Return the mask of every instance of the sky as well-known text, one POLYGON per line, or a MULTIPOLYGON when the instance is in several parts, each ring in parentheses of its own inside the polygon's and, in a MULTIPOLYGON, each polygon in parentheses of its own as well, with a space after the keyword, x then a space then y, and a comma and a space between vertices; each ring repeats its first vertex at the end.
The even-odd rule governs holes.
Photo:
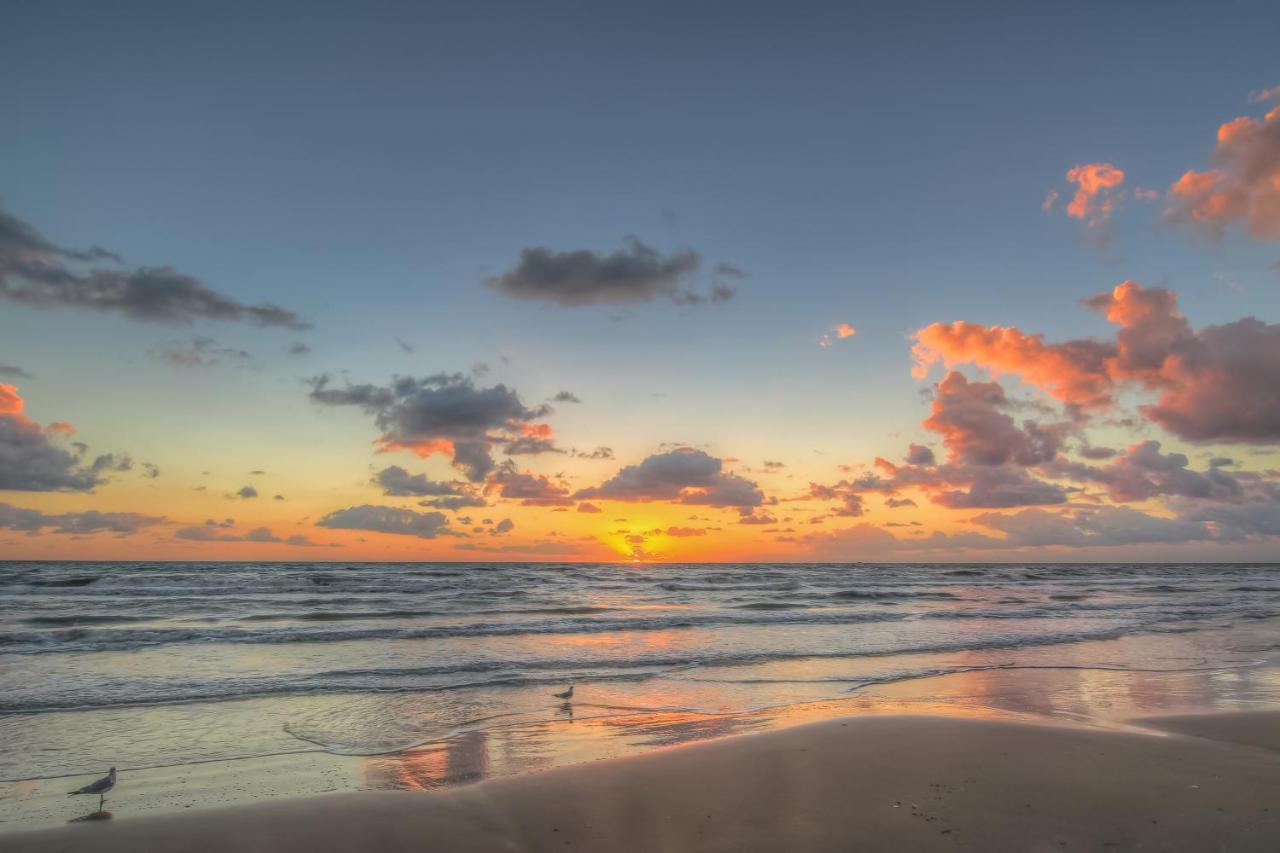
POLYGON ((1273 4, 854 4, 46 3, 10 8, 0 39, 0 558, 233 560, 1114 561, 1280 559, 1280 70, 1273 47, 1280 14, 1273 4))

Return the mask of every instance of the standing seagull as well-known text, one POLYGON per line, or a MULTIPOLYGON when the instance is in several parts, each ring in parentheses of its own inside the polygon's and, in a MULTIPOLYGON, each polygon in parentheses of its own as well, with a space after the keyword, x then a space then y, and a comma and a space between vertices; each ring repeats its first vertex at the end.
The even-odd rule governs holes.
POLYGON ((554 694, 554 698, 565 700, 568 700, 572 698, 574 691, 574 686, 570 685, 566 691, 554 694))
POLYGON ((110 769, 107 775, 100 779, 79 789, 69 792, 70 795, 91 794, 99 794, 100 798, 99 812, 101 814, 105 800, 105 793, 113 788, 116 782, 117 774, 116 769, 113 765, 110 769))

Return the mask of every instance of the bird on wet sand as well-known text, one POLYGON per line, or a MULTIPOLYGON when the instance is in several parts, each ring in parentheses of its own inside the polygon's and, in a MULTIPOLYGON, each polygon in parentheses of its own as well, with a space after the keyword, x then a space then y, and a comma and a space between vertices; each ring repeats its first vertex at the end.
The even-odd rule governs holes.
POLYGON ((562 692, 554 694, 554 698, 565 700, 571 699, 574 692, 574 686, 570 685, 568 689, 562 692))
POLYGON ((98 812, 102 812, 105 801, 105 793, 113 788, 116 783, 117 775, 116 767, 112 766, 107 775, 96 781, 76 790, 69 792, 69 795, 96 794, 100 795, 100 800, 98 812))

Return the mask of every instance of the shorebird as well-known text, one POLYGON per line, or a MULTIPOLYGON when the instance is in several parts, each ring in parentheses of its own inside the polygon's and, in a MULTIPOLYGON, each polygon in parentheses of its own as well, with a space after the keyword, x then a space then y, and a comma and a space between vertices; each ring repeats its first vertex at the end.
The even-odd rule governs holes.
POLYGON ((96 794, 100 795, 100 802, 98 811, 102 812, 103 807, 105 800, 105 793, 113 788, 116 782, 117 774, 116 768, 114 766, 109 769, 108 774, 102 778, 94 782, 76 790, 69 792, 69 795, 96 794))
POLYGON ((555 698, 567 700, 572 698, 574 691, 574 686, 570 685, 568 689, 562 692, 553 694, 555 698))

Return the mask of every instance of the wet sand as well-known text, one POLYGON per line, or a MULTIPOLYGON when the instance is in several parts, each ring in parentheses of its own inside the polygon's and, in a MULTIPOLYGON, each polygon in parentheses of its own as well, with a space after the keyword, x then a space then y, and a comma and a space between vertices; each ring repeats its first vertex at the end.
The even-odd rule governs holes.
POLYGON ((0 849, 8 851, 195 851, 484 850, 751 851, 784 850, 946 850, 958 847, 998 850, 1126 849, 1268 851, 1280 849, 1280 752, 1273 750, 1280 714, 1218 714, 1147 721, 1167 733, 1088 729, 935 717, 877 717, 837 720, 495 780, 438 792, 362 792, 68 826, 39 832, 0 836, 0 849))

